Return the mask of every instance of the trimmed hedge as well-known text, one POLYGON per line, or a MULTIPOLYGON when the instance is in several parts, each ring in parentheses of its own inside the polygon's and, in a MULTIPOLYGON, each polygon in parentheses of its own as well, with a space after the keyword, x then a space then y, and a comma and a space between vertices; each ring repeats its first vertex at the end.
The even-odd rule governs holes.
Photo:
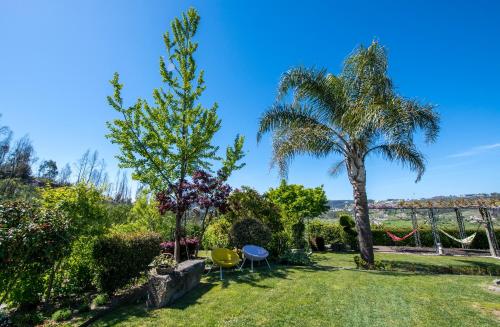
MULTIPOLYGON (((386 235, 386 229, 381 229, 376 227, 372 229, 374 245, 385 246, 415 246, 414 237, 410 237, 402 242, 395 242, 386 235)), ((474 249, 489 249, 489 246, 485 230, 483 229, 478 230, 475 238, 469 248, 474 249)), ((419 229, 421 242, 423 247, 434 247, 434 242, 432 232, 430 228, 419 229)), ((453 240, 452 240, 440 232, 440 237, 443 248, 461 248, 461 244, 453 240)), ((390 228, 389 231, 398 236, 403 236, 411 232, 413 228, 390 228)), ((443 230, 451 235, 458 236, 458 229, 453 229, 443 228, 443 230)), ((476 232, 476 229, 466 229, 466 235, 468 236, 476 232)), ((495 230, 498 239, 500 240, 500 229, 495 230)))
POLYGON ((136 233, 118 233, 107 235, 96 241, 93 250, 93 255, 97 268, 97 285, 100 290, 109 294, 124 286, 133 279, 139 277, 142 272, 146 271, 148 266, 152 261, 154 257, 160 253, 160 247, 161 237, 158 233, 144 232, 136 233))
POLYGON ((230 239, 232 244, 238 248, 241 248, 245 245, 249 244, 253 244, 258 246, 267 247, 267 244, 271 241, 272 235, 270 230, 264 223, 257 219, 253 218, 243 218, 233 223, 233 224, 230 230, 230 239))

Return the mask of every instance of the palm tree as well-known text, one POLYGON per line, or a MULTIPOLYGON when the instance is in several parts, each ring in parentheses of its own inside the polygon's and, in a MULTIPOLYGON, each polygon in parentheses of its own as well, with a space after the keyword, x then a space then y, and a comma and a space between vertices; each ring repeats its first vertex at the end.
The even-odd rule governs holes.
POLYGON ((414 142, 414 133, 422 130, 426 143, 434 142, 439 131, 439 118, 432 105, 405 98, 396 93, 392 82, 387 73, 387 54, 385 48, 374 41, 368 48, 360 46, 345 60, 341 74, 336 76, 323 70, 294 68, 284 73, 279 83, 277 101, 261 116, 257 140, 260 141, 264 133, 272 132, 273 140, 273 155, 272 162, 277 164, 282 176, 286 176, 289 164, 297 155, 308 154, 318 158, 326 158, 333 154, 342 158, 332 166, 331 173, 336 174, 346 167, 348 176, 353 188, 355 218, 361 257, 370 264, 374 262, 372 233, 370 226, 366 188, 366 173, 365 162, 368 155, 377 153, 391 161, 396 161, 416 172, 418 183, 425 169, 424 156, 417 148, 414 142), (289 98, 291 103, 284 103, 289 98))

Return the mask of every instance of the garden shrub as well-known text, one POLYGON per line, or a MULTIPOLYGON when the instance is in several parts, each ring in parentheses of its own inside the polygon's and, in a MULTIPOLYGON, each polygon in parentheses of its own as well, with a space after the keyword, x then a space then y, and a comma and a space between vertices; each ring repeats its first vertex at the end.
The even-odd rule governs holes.
POLYGON ((338 223, 326 221, 318 219, 313 219, 307 223, 306 228, 306 235, 310 241, 315 238, 320 237, 324 239, 324 243, 327 244, 345 243, 347 241, 346 236, 342 228, 338 223))
POLYGON ((378 270, 386 270, 391 267, 387 264, 381 261, 377 260, 375 260, 373 265, 370 264, 363 259, 358 255, 357 255, 353 257, 354 261, 357 269, 378 270))
MULTIPOLYGON (((195 254, 199 243, 198 239, 194 238, 184 238, 180 240, 181 252, 181 259, 187 259, 192 258, 195 254)), ((164 242, 160 244, 161 252, 170 254, 174 256, 175 245, 175 241, 167 241, 169 242, 164 242)))
POLYGON ((173 239, 175 226, 175 216, 169 212, 161 216, 158 210, 158 203, 152 198, 148 196, 147 190, 140 192, 128 215, 128 221, 121 224, 112 225, 111 231, 121 233, 144 232, 152 232, 159 233, 162 237, 163 240, 173 239))
POLYGON ((107 294, 99 294, 93 299, 92 304, 95 307, 103 306, 107 304, 109 300, 109 295, 107 294))
POLYGON ((308 254, 305 250, 301 249, 294 249, 292 250, 288 250, 283 254, 279 257, 279 262, 285 264, 303 266, 309 265, 313 264, 310 258, 310 254, 308 254))
POLYGON ((268 251, 269 249, 270 256, 274 258, 278 258, 290 249, 289 240, 288 235, 284 232, 286 231, 279 231, 277 232, 273 232, 271 238, 271 240, 267 247, 268 251))
POLYGON ((140 276, 147 268, 155 256, 159 254, 161 238, 158 233, 143 232, 145 233, 131 233, 111 234, 103 237, 96 241, 93 250, 93 256, 96 263, 97 271, 97 285, 100 290, 109 294, 124 286, 130 281, 140 276))
MULTIPOLYGON (((372 226, 372 232, 374 245, 385 246, 415 246, 414 237, 409 237, 403 241, 397 242, 392 241, 392 239, 387 236, 386 231, 387 230, 394 234, 401 236, 408 234, 413 230, 411 227, 403 228, 385 228, 382 226, 372 226)), ((486 233, 484 229, 476 230, 478 229, 466 229, 466 235, 470 235, 477 231, 477 234, 469 248, 474 249, 489 249, 486 233)), ((422 246, 427 247, 434 247, 434 240, 430 226, 420 227, 419 232, 422 246)), ((461 247, 460 243, 456 242, 441 234, 440 237, 443 248, 459 248, 461 247)), ((458 229, 444 228, 442 229, 451 235, 459 236, 458 229)), ((500 229, 496 229, 495 232, 497 236, 497 239, 500 239, 500 229)))
POLYGON ((350 215, 346 214, 342 214, 339 218, 339 223, 341 227, 342 227, 345 234, 345 243, 350 245, 351 249, 356 250, 358 250, 359 246, 357 238, 357 233, 355 229, 355 223, 353 219, 350 215))
POLYGON ((45 319, 45 318, 41 312, 33 311, 29 311, 25 312, 16 312, 11 318, 13 327, 14 326, 23 326, 21 327, 30 326, 37 326, 43 323, 45 319))
POLYGON ((72 312, 69 308, 63 308, 65 309, 60 309, 54 312, 51 317, 52 319, 53 320, 58 322, 68 320, 71 318, 72 312))
POLYGON ((248 244, 252 244, 264 247, 270 242, 272 237, 271 232, 268 227, 259 220, 254 218, 243 218, 233 223, 230 230, 230 239, 232 244, 238 248, 242 248, 243 246, 248 244))
POLYGON ((69 256, 64 258, 54 278, 53 297, 70 297, 76 294, 80 294, 86 291, 95 289, 94 281, 94 277, 96 274, 96 268, 93 256, 93 247, 98 238, 97 236, 81 236, 72 243, 69 256))
POLYGON ((8 201, 0 204, 0 253, 0 283, 3 287, 0 291, 0 297, 4 297, 11 304, 24 306, 33 305, 39 302, 44 290, 44 284, 43 277, 46 271, 58 260, 63 256, 68 246, 69 232, 70 228, 68 218, 58 209, 45 209, 39 206, 37 202, 15 201, 8 201))
POLYGON ((212 222, 207 228, 204 234, 203 241, 203 249, 209 250, 220 247, 224 248, 229 246, 230 242, 229 233, 231 228, 231 224, 226 218, 222 217, 212 222))

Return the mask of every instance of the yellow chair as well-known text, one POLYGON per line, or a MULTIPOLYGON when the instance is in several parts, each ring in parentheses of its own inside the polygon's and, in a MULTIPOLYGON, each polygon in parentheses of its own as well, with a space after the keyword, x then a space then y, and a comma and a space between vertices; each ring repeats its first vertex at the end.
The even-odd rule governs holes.
MULTIPOLYGON (((235 267, 239 264, 240 259, 238 255, 235 251, 229 249, 223 248, 216 248, 211 251, 212 260, 215 265, 219 266, 220 270, 220 279, 223 280, 223 275, 222 268, 230 268, 235 267)), ((212 268, 210 268, 210 272, 212 268)))

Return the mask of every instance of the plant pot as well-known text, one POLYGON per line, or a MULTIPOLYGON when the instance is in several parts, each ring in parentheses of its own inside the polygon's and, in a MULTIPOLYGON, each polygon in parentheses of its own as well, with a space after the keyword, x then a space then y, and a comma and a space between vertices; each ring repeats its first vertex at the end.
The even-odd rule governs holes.
POLYGON ((166 275, 172 272, 173 272, 174 268, 169 266, 163 265, 161 265, 156 267, 156 271, 158 275, 166 275))

